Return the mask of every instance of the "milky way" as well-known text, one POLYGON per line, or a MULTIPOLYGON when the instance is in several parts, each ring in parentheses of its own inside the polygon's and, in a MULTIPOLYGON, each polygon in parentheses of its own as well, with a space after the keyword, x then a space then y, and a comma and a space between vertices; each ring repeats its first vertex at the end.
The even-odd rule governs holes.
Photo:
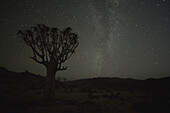
POLYGON ((11 70, 19 72, 27 70, 34 73, 45 75, 46 71, 44 67, 28 58, 32 53, 30 49, 20 41, 16 35, 17 29, 24 28, 28 28, 39 23, 47 25, 51 27, 57 27, 62 29, 68 26, 72 27, 74 32, 78 33, 80 40, 80 44, 72 58, 67 61, 64 65, 68 66, 68 70, 58 73, 56 75, 70 79, 75 79, 92 77, 105 76, 113 77, 134 78, 142 79, 151 77, 155 78, 169 76, 170 74, 170 31, 169 33, 170 27, 170 1, 168 0, 2 0, 0 13, 1 14, 0 23, 0 49, 1 53, 0 60, 0 66, 3 66, 11 70))

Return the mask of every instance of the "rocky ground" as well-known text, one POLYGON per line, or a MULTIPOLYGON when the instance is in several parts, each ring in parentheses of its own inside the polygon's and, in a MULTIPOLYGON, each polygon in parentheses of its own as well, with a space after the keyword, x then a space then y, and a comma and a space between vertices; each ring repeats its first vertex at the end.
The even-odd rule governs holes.
POLYGON ((62 82, 56 81, 55 102, 54 104, 49 104, 43 100, 43 93, 45 78, 28 72, 18 73, 8 71, 4 68, 0 68, 1 77, 0 82, 0 113, 169 113, 170 111, 170 78, 154 79, 149 79, 144 81, 138 80, 129 79, 111 78, 100 78, 80 80, 67 82, 62 82))

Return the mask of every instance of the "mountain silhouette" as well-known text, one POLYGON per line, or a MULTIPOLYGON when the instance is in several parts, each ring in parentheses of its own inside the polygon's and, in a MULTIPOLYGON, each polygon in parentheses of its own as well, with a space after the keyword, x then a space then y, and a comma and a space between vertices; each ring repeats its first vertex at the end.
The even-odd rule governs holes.
POLYGON ((168 77, 157 79, 150 78, 150 79, 143 80, 139 80, 127 78, 128 79, 118 78, 112 78, 103 77, 99 78, 85 79, 80 80, 70 81, 66 83, 68 86, 86 88, 103 88, 109 88, 119 90, 139 90, 153 92, 170 92, 170 77, 168 77))
MULTIPOLYGON (((161 78, 157 79, 151 78, 144 80, 139 80, 128 78, 127 79, 123 78, 116 78, 98 77, 100 78, 83 79, 65 82, 63 83, 59 81, 56 80, 56 88, 57 86, 70 87, 77 87, 90 89, 91 88, 110 88, 118 90, 140 90, 154 92, 152 91, 163 92, 170 92, 170 77, 161 78)), ((19 88, 23 87, 24 88, 33 88, 44 87, 45 81, 45 77, 44 77, 40 75, 36 75, 27 71, 19 73, 10 71, 3 67, 0 67, 0 79, 1 89, 5 87, 6 86, 13 88, 15 87, 16 89, 19 88)))

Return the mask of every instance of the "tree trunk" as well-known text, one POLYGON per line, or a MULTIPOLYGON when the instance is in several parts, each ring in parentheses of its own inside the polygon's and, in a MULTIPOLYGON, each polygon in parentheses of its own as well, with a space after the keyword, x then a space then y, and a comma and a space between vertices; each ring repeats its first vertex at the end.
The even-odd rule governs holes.
POLYGON ((55 99, 55 81, 56 67, 54 64, 50 64, 46 66, 47 70, 47 74, 45 88, 44 94, 45 98, 45 101, 49 103, 50 104, 54 103, 55 99))

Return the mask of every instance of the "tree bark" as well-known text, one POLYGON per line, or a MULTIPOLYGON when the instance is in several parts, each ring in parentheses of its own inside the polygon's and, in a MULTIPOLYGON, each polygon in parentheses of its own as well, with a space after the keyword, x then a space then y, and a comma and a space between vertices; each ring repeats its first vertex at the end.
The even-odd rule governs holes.
POLYGON ((49 64, 46 66, 47 72, 47 74, 46 81, 44 94, 45 98, 45 101, 49 103, 47 104, 51 104, 54 103, 55 99, 55 80, 56 68, 55 64, 49 64))

